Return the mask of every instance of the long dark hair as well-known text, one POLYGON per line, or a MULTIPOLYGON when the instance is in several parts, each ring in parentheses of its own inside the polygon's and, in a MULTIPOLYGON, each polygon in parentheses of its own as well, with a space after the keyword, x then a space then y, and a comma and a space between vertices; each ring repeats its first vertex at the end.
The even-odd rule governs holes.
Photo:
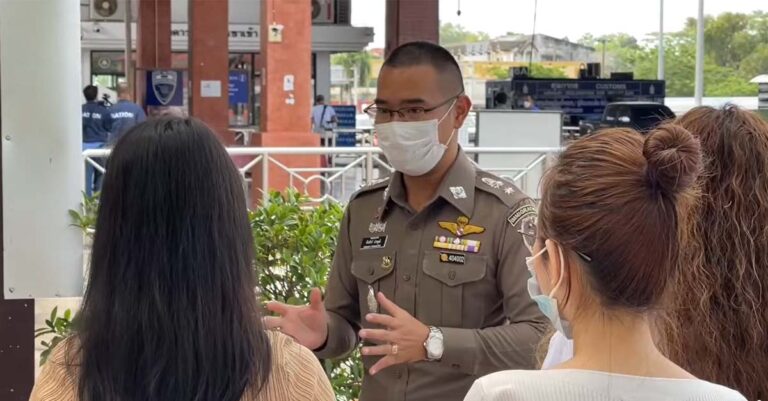
POLYGON ((260 391, 268 379, 271 363, 269 340, 262 328, 254 289, 253 246, 242 183, 234 164, 209 128, 196 119, 160 118, 136 126, 120 140, 113 151, 103 185, 87 289, 83 303, 78 337, 80 346, 79 396, 81 401, 237 401, 247 391, 260 391))

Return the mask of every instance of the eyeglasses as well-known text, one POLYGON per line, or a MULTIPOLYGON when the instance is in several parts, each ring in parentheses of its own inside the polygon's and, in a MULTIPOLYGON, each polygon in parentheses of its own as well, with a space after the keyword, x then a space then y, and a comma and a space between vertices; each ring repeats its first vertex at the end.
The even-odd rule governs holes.
POLYGON ((397 115, 399 120, 410 122, 421 121, 425 119, 427 114, 438 109, 455 100, 463 94, 463 91, 455 96, 449 98, 434 107, 427 108, 418 106, 409 106, 394 110, 383 107, 372 105, 363 110, 367 114, 376 122, 388 122, 393 120, 394 115, 397 115))
MULTIPOLYGON (((534 247, 536 242, 537 236, 537 232, 536 221, 532 219, 526 219, 522 222, 521 229, 517 230, 522 236, 523 242, 526 247, 533 256, 534 253, 534 247)), ((575 253, 585 261, 588 263, 592 262, 592 258, 586 254, 582 252, 573 250, 575 253)))

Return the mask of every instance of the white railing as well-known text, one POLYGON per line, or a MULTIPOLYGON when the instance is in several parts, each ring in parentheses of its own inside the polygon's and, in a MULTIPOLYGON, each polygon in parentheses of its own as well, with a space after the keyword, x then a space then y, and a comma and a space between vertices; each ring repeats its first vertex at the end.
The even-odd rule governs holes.
MULTIPOLYGON (((250 147, 231 147, 226 150, 239 165, 238 169, 245 183, 248 196, 254 193, 260 194, 265 201, 268 196, 271 181, 270 172, 277 171, 288 177, 288 186, 306 194, 319 192, 320 196, 311 196, 312 201, 325 201, 346 202, 352 193, 362 186, 389 175, 394 170, 386 161, 379 147, 292 147, 272 148, 250 147), (324 161, 323 167, 312 166, 296 167, 288 166, 280 160, 281 156, 321 156, 324 161), (259 185, 254 192, 253 185, 259 185)), ((490 148, 468 147, 463 150, 474 160, 480 160, 480 167, 512 181, 532 198, 538 198, 538 180, 546 169, 548 160, 560 152, 561 148, 490 148), (496 155, 494 165, 484 165, 482 156, 496 155), (499 162, 498 155, 510 155, 509 161, 499 162)), ((109 157, 110 149, 97 149, 83 151, 84 162, 93 166, 102 173, 106 171, 100 160, 109 157)))

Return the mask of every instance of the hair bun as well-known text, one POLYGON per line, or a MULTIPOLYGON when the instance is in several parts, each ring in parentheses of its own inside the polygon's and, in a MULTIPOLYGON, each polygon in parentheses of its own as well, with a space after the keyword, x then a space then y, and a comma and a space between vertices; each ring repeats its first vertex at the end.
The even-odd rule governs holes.
POLYGON ((646 172, 649 183, 652 190, 661 192, 667 195, 675 195, 691 187, 697 178, 701 170, 702 160, 699 141, 692 136, 690 132, 680 126, 672 124, 665 124, 653 130, 645 140, 643 148, 643 154, 647 161, 647 168, 646 172))

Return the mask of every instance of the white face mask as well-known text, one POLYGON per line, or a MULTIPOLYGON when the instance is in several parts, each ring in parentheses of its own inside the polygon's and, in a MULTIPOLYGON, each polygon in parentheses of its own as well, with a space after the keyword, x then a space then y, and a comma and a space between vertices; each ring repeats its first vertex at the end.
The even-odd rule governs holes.
POLYGON ((388 160, 395 169, 409 176, 422 176, 434 169, 443 156, 456 131, 454 128, 446 144, 439 143, 439 124, 444 120, 456 103, 455 99, 451 106, 442 118, 423 121, 411 122, 394 121, 389 123, 376 124, 375 127, 380 145, 388 160))
POLYGON ((531 108, 531 102, 527 101, 524 101, 523 104, 525 109, 531 108))

